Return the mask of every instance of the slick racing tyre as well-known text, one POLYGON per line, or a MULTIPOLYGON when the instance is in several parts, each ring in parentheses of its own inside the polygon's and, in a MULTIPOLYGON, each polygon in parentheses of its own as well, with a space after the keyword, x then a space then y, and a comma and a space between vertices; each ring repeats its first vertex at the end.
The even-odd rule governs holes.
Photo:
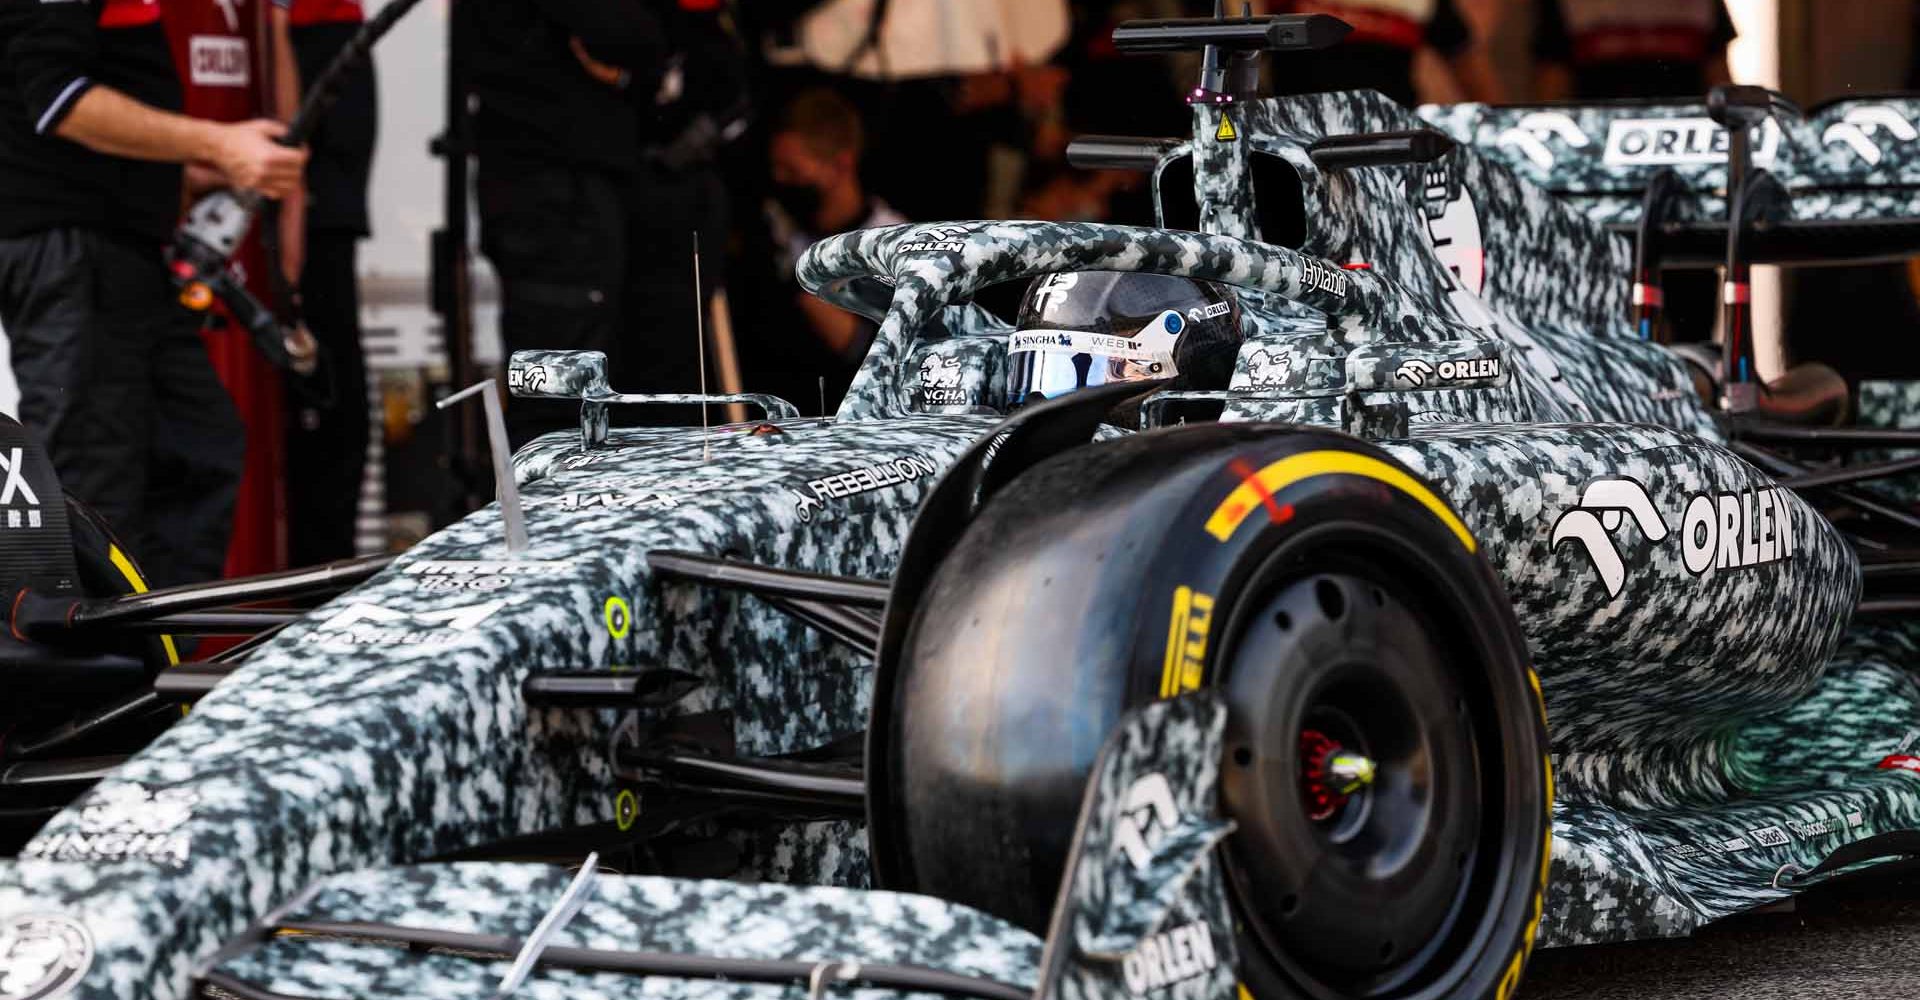
POLYGON ((1237 827, 1220 852, 1240 937, 1241 980, 1253 998, 1498 998, 1512 995, 1540 920, 1549 852, 1551 787, 1541 697, 1512 608, 1475 540, 1443 499, 1383 452, 1344 434, 1231 424, 1174 428, 1078 448, 1035 465, 991 498, 921 592, 897 663, 882 659, 869 782, 886 785, 871 833, 881 883, 958 900, 1040 932, 1057 892, 1084 785, 1101 742, 1125 708, 1206 685, 1224 690, 1229 710, 1221 808, 1237 827))

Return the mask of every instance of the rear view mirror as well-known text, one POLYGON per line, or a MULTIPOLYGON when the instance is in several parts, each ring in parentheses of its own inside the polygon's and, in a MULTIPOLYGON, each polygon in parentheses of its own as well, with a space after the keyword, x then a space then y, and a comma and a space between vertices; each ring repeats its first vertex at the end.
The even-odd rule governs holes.
POLYGON ((514 397, 576 400, 611 395, 608 380, 606 354, 598 351, 565 351, 523 350, 513 352, 509 361, 507 379, 509 393, 514 397))

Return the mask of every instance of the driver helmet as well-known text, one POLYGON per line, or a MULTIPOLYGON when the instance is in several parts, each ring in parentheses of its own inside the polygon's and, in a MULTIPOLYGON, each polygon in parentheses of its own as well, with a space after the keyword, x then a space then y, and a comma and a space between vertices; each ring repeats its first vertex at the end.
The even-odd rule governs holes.
POLYGON ((1174 389, 1226 389, 1242 338, 1239 302, 1229 287, 1198 279, 1140 272, 1074 272, 1041 276, 1033 281, 1022 300, 1008 352, 1008 402, 1013 407, 1104 384, 1174 377, 1174 389))

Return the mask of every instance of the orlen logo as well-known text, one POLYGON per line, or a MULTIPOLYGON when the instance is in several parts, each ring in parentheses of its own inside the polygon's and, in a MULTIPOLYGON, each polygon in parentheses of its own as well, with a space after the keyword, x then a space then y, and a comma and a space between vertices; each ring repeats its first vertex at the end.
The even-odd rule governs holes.
MULTIPOLYGON (((1752 568, 1791 559, 1794 553, 1793 512, 1782 489, 1764 489, 1692 495, 1682 515, 1681 560, 1688 573, 1700 577, 1711 571, 1752 568)), ((1640 484, 1624 477, 1592 481, 1583 491, 1579 504, 1563 513, 1553 526, 1549 545, 1556 548, 1565 540, 1579 540, 1611 597, 1617 596, 1624 585, 1625 567, 1613 535, 1629 514, 1650 543, 1661 543, 1670 532, 1640 484)))
POLYGON ((1568 539, 1580 542, 1611 597, 1617 596, 1624 585, 1625 566, 1611 534, 1623 525, 1625 515, 1630 515, 1649 541, 1658 542, 1667 537, 1669 531, 1640 484, 1630 479, 1598 479, 1586 487, 1577 506, 1565 512, 1554 524, 1550 544, 1555 548, 1568 539))
POLYGON ((957 252, 964 250, 965 244, 962 239, 971 231, 970 227, 962 225, 942 225, 920 229, 914 233, 915 241, 902 243, 896 248, 896 253, 940 251, 957 252))
POLYGON ((196 35, 189 40, 189 64, 191 80, 195 85, 225 87, 247 87, 250 81, 250 59, 247 40, 235 37, 196 35))
MULTIPOLYGON (((1619 119, 1610 123, 1603 159, 1609 165, 1672 165, 1725 163, 1731 135, 1711 118, 1694 118, 1619 119)), ((1773 161, 1780 143, 1780 129, 1774 121, 1768 120, 1761 127, 1760 141, 1752 150, 1751 159, 1756 166, 1767 166, 1773 161)))
POLYGON ((1884 155, 1879 145, 1872 137, 1883 128, 1892 139, 1902 142, 1908 142, 1920 137, 1920 132, 1894 108, 1880 103, 1851 108, 1842 116, 1842 120, 1828 126, 1822 134, 1822 144, 1829 145, 1838 142, 1845 144, 1869 166, 1878 166, 1884 155))
POLYGON ((1542 170, 1549 170, 1556 164, 1556 157, 1547 140, 1557 137, 1570 148, 1583 149, 1591 145, 1591 140, 1565 112, 1534 112, 1526 115, 1500 134, 1496 140, 1499 146, 1515 148, 1532 164, 1542 170))

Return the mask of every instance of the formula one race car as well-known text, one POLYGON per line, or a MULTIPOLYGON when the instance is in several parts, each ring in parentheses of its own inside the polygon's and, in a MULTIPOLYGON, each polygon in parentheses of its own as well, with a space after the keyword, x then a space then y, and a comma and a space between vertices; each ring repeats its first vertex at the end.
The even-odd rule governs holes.
MULTIPOLYGON (((799 265, 810 291, 880 323, 871 352, 835 418, 808 421, 766 396, 767 419, 709 430, 612 428, 612 408, 660 401, 611 391, 600 355, 522 351, 508 371, 516 405, 579 406, 580 432, 545 436, 512 457, 516 488, 231 661, 134 677, 118 696, 198 701, 132 759, 89 771, 43 728, 107 738, 112 712, 14 711, 0 791, 20 795, 19 774, 98 778, 0 867, 0 997, 766 996, 845 989, 984 997, 1511 997, 1534 946, 1681 934, 1911 848, 1920 829, 1920 692, 1912 678, 1911 505, 1872 484, 1911 459, 1834 465, 1837 449, 1912 445, 1900 432, 1809 427, 1755 385, 1737 336, 1716 378, 1633 328, 1633 246, 1479 148, 1455 142, 1372 92, 1253 101, 1260 53, 1333 45, 1341 23, 1312 16, 1129 23, 1114 38, 1127 51, 1207 50, 1190 140, 1083 139, 1079 162, 1151 170, 1163 228, 983 221, 885 227, 825 239, 799 265), (988 284, 1040 278, 1017 330, 972 301, 988 284), (1114 274, 1181 279, 1199 299, 1134 301, 1114 274), (1224 330, 1234 346, 1217 385, 1189 330, 1224 330), (1107 310, 1060 324, 1095 288, 1107 310)), ((22 655, 80 655, 78 641, 184 625, 253 593, 230 585, 127 598, 69 596, 16 588, 9 623, 22 655)), ((1783 129, 1775 165, 1821 148, 1783 129)))

